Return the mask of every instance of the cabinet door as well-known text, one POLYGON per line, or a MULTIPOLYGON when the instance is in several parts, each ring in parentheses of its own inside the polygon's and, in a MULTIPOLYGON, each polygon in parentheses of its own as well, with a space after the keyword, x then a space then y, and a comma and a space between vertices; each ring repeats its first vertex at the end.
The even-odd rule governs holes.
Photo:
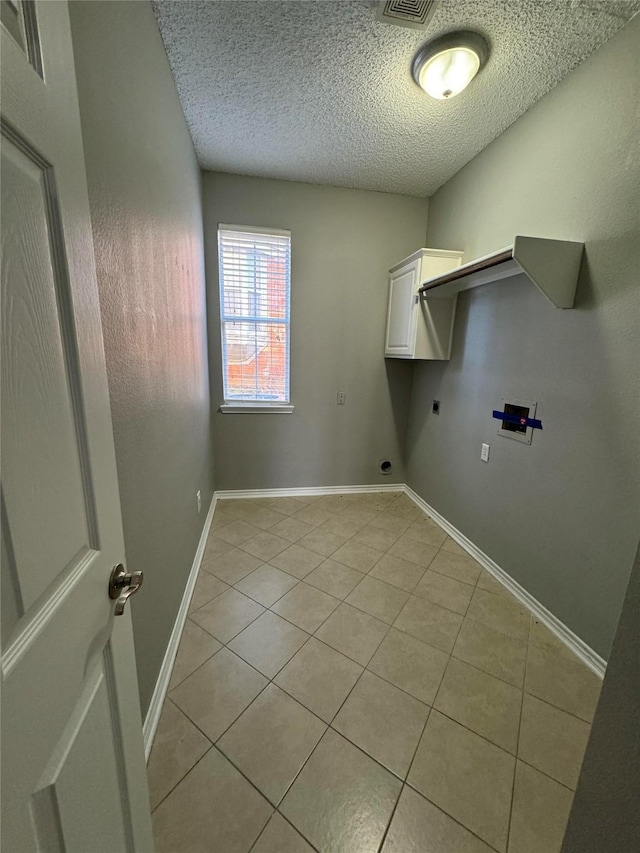
POLYGON ((419 281, 420 260, 416 260, 390 274, 388 311, 385 347, 385 355, 390 356, 411 358, 415 355, 416 326, 418 318, 418 304, 419 298, 417 292, 419 281))

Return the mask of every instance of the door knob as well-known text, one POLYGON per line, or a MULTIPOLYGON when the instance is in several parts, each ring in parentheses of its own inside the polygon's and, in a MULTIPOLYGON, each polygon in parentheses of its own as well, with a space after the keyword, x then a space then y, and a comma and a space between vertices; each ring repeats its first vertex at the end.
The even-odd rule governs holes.
POLYGON ((109 597, 116 600, 115 615, 122 615, 127 601, 131 595, 135 594, 143 583, 143 572, 139 571, 128 573, 122 564, 118 564, 112 570, 109 581, 109 597))

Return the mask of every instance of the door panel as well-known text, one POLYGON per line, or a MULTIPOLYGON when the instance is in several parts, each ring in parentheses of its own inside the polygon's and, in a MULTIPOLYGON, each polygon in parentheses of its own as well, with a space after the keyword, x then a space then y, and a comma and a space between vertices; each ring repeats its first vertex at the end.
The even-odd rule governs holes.
POLYGON ((35 14, 35 4, 30 0, 0 0, 0 18, 7 31, 21 50, 25 53, 29 61, 38 74, 42 75, 42 60, 40 49, 37 22, 35 14))
POLYGON ((52 197, 53 175, 24 143, 18 148, 16 134, 8 140, 5 127, 2 139, 2 382, 3 488, 17 576, 17 610, 21 616, 63 571, 70 572, 89 547, 89 526, 78 437, 84 436, 84 425, 74 408, 66 361, 74 361, 75 346, 64 333, 65 323, 59 312, 69 304, 66 282, 66 251, 60 232, 56 198, 52 197))
POLYGON ((104 669, 99 665, 87 681, 83 692, 60 738, 53 750, 50 762, 31 798, 30 813, 34 839, 43 853, 71 850, 85 850, 94 853, 109 853, 126 849, 127 843, 123 829, 122 804, 119 794, 120 780, 117 742, 113 736, 104 737, 100 734, 105 731, 111 735, 110 704, 104 669), (92 815, 92 820, 78 820, 79 816, 92 815), (100 769, 99 777, 94 773, 95 766, 100 769))
MULTIPOLYGON (((22 853, 38 850, 31 812, 32 799, 59 762, 57 758, 59 744, 71 739, 65 732, 71 731, 84 706, 96 669, 104 670, 103 661, 108 654, 113 621, 110 609, 104 607, 102 584, 95 569, 99 566, 99 554, 94 553, 85 560, 75 578, 47 602, 47 607, 28 622, 3 655, 2 742, 3 850, 22 853)), ((88 761, 82 784, 88 785, 86 776, 92 774, 107 800, 112 796, 110 781, 98 764, 88 761)), ((115 735, 111 724, 94 740, 93 751, 99 756, 115 735)), ((63 846, 62 850, 80 853, 88 848, 63 846)), ((83 819, 95 823, 96 817, 88 816, 83 819)), ((121 816, 116 812, 112 817, 115 823, 121 816)), ((122 846, 117 851, 130 849, 122 846)))

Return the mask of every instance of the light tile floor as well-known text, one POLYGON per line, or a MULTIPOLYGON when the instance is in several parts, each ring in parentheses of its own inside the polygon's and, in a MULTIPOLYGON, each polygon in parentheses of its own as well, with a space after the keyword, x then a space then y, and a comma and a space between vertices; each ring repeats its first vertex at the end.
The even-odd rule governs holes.
POLYGON ((219 501, 149 764, 150 791, 157 853, 302 853, 313 850, 334 853, 559 853, 601 682, 541 624, 403 494, 388 492, 377 494, 219 501))

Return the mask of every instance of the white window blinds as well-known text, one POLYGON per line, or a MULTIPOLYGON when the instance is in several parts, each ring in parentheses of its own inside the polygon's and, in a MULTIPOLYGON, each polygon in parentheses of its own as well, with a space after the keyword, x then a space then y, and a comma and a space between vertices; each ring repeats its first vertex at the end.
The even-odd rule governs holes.
POLYGON ((224 393, 225 402, 240 401, 267 403, 289 403, 290 253, 290 231, 220 225, 218 231, 219 274, 224 393))

